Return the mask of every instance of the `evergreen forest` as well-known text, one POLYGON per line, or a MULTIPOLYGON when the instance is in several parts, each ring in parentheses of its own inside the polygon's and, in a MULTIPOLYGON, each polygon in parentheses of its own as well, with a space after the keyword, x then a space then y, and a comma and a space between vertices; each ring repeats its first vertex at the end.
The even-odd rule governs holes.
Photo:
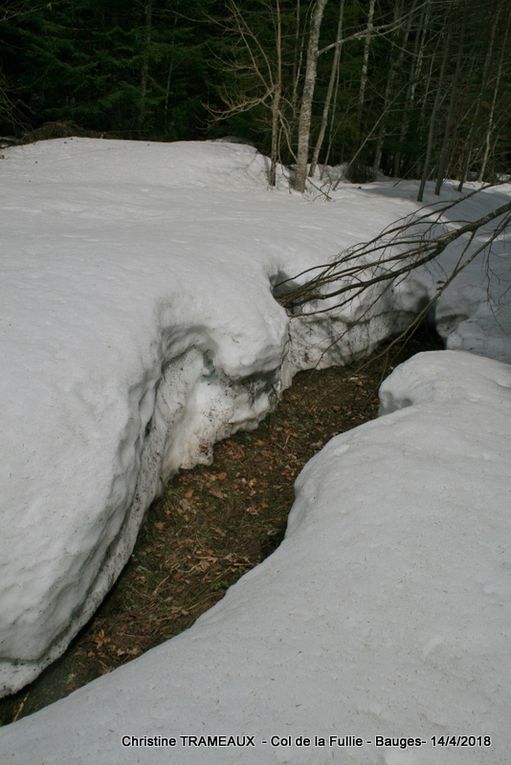
POLYGON ((439 187, 444 177, 493 181, 511 171, 511 5, 505 0, 205 0, 4 0, 0 14, 0 134, 17 140, 73 135, 173 141, 231 136, 250 142, 271 157, 270 183, 274 183, 277 162, 295 166, 295 187, 303 191, 306 175, 327 164, 347 163, 353 181, 370 180, 379 170, 390 176, 436 179, 439 187))

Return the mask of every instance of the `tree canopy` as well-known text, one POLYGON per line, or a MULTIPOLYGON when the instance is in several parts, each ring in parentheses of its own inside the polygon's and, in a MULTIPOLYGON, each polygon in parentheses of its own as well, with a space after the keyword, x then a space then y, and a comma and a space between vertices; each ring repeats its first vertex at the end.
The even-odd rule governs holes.
POLYGON ((507 0, 353 0, 113 0, 107 3, 100 0, 6 0, 0 15, 0 133, 19 135, 48 126, 40 135, 59 135, 59 130, 128 138, 167 140, 207 138, 228 134, 250 141, 272 157, 272 182, 277 161, 296 165, 296 184, 302 191, 310 165, 347 163, 353 180, 367 180, 379 169, 389 175, 435 178, 439 187, 445 176, 490 180, 510 171, 511 155, 511 12, 507 0))

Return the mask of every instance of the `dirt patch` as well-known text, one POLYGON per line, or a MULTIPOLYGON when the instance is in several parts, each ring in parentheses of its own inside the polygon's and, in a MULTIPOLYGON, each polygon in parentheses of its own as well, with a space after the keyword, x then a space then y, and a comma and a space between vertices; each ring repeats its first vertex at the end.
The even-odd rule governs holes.
POLYGON ((419 351, 441 348, 440 340, 434 333, 422 332, 394 357, 381 351, 359 366, 299 373, 278 407, 255 431, 240 433, 216 445, 213 465, 182 472, 169 483, 164 493, 149 509, 134 551, 116 584, 95 615, 74 640, 63 657, 52 665, 33 683, 17 694, 0 701, 0 724, 6 724, 41 708, 186 629, 206 610, 211 607, 240 576, 267 557, 278 545, 284 536, 288 514, 293 502, 293 483, 302 467, 331 437, 375 417, 378 409, 377 391, 382 380, 397 363, 419 351))

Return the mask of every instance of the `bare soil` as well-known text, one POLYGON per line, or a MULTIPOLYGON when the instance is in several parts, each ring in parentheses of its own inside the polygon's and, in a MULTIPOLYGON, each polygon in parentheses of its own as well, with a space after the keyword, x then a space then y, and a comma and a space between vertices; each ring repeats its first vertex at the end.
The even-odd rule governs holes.
POLYGON ((64 696, 93 679, 112 670, 191 626, 200 614, 217 602, 238 578, 269 555, 282 540, 293 499, 293 482, 306 462, 332 437, 377 416, 377 391, 382 380, 396 364, 419 351, 441 348, 439 337, 424 330, 392 357, 383 349, 357 366, 299 373, 278 406, 255 431, 239 433, 216 445, 213 465, 182 472, 171 480, 163 493, 150 507, 133 553, 112 591, 87 625, 79 633, 62 658, 49 667, 35 682, 18 693, 0 701, 0 724, 10 723, 64 696))

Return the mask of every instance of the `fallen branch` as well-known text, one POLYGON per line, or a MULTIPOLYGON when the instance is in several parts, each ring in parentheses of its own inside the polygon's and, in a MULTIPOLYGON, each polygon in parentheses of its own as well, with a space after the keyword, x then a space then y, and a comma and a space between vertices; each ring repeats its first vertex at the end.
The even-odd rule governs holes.
POLYGON ((509 225, 511 221, 511 202, 506 203, 474 221, 451 221, 447 223, 442 219, 446 212, 480 190, 458 200, 409 215, 397 221, 370 241, 358 244, 343 251, 330 263, 312 267, 276 284, 274 288, 277 299, 290 313, 302 316, 313 315, 341 308, 370 288, 380 284, 393 283, 420 267, 438 258, 445 249, 454 242, 468 235, 468 241, 453 272, 439 287, 439 294, 479 254, 490 247, 509 225), (499 224, 491 230, 475 252, 468 253, 469 246, 479 231, 487 224, 500 218, 499 224), (333 301, 326 307, 304 311, 303 306, 319 301, 333 301), (308 274, 315 274, 297 286, 296 281, 308 274))

